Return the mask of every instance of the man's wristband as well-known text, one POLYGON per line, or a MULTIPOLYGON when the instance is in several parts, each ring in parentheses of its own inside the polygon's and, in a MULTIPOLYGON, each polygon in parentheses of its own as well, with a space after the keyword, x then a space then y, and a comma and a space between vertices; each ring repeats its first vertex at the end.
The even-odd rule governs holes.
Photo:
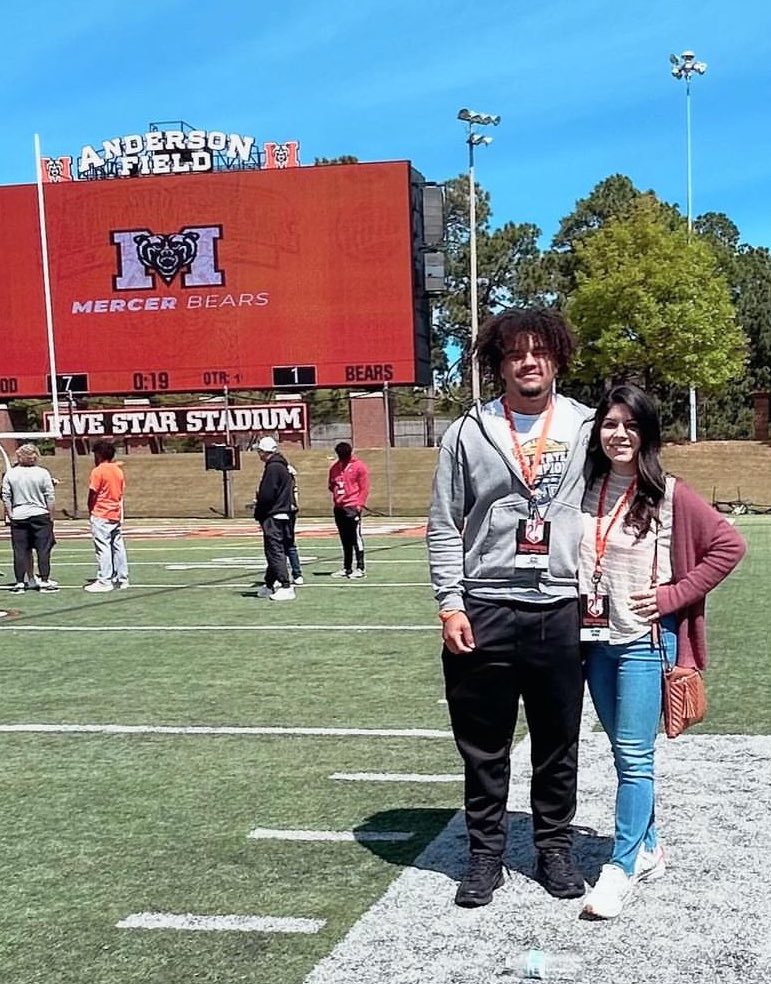
POLYGON ((438 613, 439 620, 443 623, 447 622, 448 620, 458 614, 464 611, 460 609, 451 609, 449 610, 443 610, 438 613))

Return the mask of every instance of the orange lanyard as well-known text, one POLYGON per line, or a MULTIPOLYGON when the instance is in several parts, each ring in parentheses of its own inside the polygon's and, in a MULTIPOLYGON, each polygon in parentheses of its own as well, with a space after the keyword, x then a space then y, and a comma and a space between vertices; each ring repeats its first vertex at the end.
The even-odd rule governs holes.
POLYGON ((555 401, 552 399, 537 442, 535 452, 529 464, 526 459, 521 446, 512 414, 505 395, 502 399, 502 404, 511 434, 514 453, 522 473, 524 481, 532 496, 537 485, 539 465, 548 439, 548 435, 555 407, 555 401))
POLYGON ((602 577, 602 561, 606 552, 609 535, 618 518, 625 512, 636 490, 636 478, 632 479, 623 496, 611 513, 608 525, 603 536, 602 527, 602 519, 607 491, 610 478, 610 472, 605 477, 600 493, 597 511, 595 531, 595 549, 596 555, 593 581, 596 585, 602 577))

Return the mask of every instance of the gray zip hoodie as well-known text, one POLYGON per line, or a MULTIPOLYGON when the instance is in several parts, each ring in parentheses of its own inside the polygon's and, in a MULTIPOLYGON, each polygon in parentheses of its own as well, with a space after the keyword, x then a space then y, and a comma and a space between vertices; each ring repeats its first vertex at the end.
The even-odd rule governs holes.
POLYGON ((518 600, 546 604, 577 595, 579 550, 582 533, 581 503, 585 485, 584 474, 585 457, 594 410, 562 395, 556 398, 569 403, 581 422, 576 441, 572 444, 559 486, 544 518, 551 523, 549 570, 517 569, 514 565, 517 523, 528 516, 529 492, 513 454, 506 454, 488 432, 489 417, 478 403, 450 426, 441 442, 427 530, 427 541, 432 585, 441 610, 465 610, 465 595, 495 600, 518 600))

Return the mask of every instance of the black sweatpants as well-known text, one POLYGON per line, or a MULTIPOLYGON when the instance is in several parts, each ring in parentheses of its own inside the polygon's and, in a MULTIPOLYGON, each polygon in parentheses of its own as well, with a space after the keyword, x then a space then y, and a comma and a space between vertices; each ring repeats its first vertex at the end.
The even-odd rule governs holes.
POLYGON ((449 711, 456 743, 465 764, 465 811, 471 851, 499 855, 504 851, 507 825, 506 812, 510 771, 510 749, 517 720, 518 702, 522 696, 531 739, 531 804, 536 848, 569 848, 571 841, 570 825, 576 808, 578 742, 584 683, 580 656, 578 603, 574 599, 546 606, 514 602, 493 602, 467 598, 467 611, 477 648, 472 653, 455 655, 445 647, 442 654, 449 711))
POLYGON ((279 584, 283 587, 289 587, 289 581, 287 563, 288 552, 293 544, 289 519, 284 520, 267 517, 262 523, 264 549, 267 565, 265 577, 265 584, 269 587, 279 584))
POLYGON ((333 512, 343 550, 343 567, 346 572, 351 573, 353 566, 353 556, 355 551, 357 568, 363 571, 365 567, 364 560, 364 547, 361 535, 361 512, 351 507, 339 507, 335 506, 333 512))
POLYGON ((11 537, 13 553, 15 579, 17 583, 22 583, 26 575, 29 555, 32 549, 36 550, 38 561, 38 570, 42 580, 47 581, 50 577, 50 558, 54 543, 53 522, 49 514, 45 513, 24 519, 11 521, 11 537))

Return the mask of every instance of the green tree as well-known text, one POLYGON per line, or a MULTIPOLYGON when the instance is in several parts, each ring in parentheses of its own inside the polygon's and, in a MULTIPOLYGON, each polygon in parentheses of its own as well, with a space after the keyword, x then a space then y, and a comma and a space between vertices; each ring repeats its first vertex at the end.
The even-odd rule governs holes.
POLYGON ((578 200, 573 211, 562 219, 559 228, 552 241, 552 249, 564 251, 573 251, 577 242, 583 240, 586 236, 598 231, 613 219, 626 215, 632 203, 638 200, 642 193, 636 188, 629 177, 616 173, 604 179, 595 186, 587 197, 578 200))
POLYGON ((727 282, 720 273, 712 250, 698 238, 689 237, 683 223, 673 226, 670 211, 649 194, 632 203, 625 217, 614 219, 590 237, 576 244, 577 286, 569 299, 568 311, 582 341, 576 372, 583 381, 634 379, 647 388, 660 383, 715 389, 743 373, 746 340, 737 323, 727 282))
POLYGON ((357 157, 350 155, 342 155, 334 158, 318 157, 314 159, 314 165, 319 166, 324 166, 342 164, 351 164, 360 163, 357 157))
MULTIPOLYGON (((655 197, 654 191, 641 192, 626 175, 614 174, 600 181, 586 197, 578 200, 572 212, 561 220, 560 226, 552 241, 552 248, 544 257, 543 264, 550 278, 553 295, 561 305, 577 286, 576 276, 579 265, 576 247, 605 227, 610 221, 628 216, 633 205, 644 195, 655 197)), ((685 221, 676 207, 665 203, 659 203, 662 216, 674 229, 685 221)))
MULTIPOLYGON (((543 269, 538 241, 541 232, 534 224, 509 222, 497 229, 490 230, 491 208, 489 194, 477 184, 476 189, 476 222, 478 293, 478 314, 480 325, 489 316, 502 308, 544 301, 548 288, 548 280, 543 269)), ((471 314, 470 299, 470 254, 469 189, 467 176, 462 175, 445 183, 445 201, 447 232, 446 265, 447 293, 434 304, 435 351, 434 362, 435 369, 447 368, 446 354, 448 345, 459 352, 461 373, 465 381, 468 377, 471 314)))

